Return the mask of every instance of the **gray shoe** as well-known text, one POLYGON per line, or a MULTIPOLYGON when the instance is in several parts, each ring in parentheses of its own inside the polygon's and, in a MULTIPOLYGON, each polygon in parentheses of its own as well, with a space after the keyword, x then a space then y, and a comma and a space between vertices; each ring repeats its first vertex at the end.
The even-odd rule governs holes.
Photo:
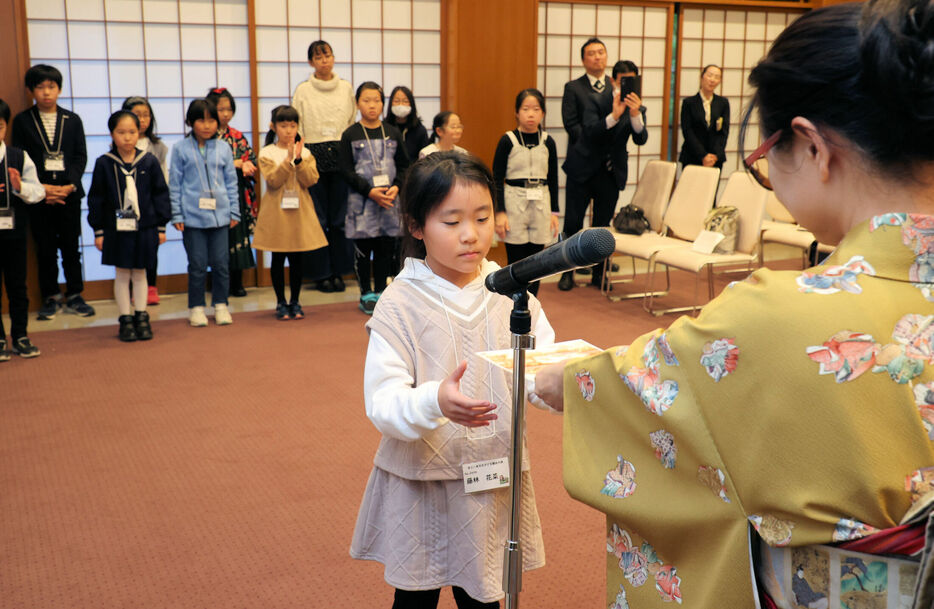
POLYGON ((39 356, 41 353, 37 347, 32 344, 29 338, 24 336, 13 342, 13 352, 24 358, 31 358, 39 356))
POLYGON ((61 296, 57 295, 45 299, 45 300, 38 310, 37 320, 53 320, 61 305, 61 296))
POLYGON ((86 303, 80 294, 68 298, 63 308, 63 312, 77 315, 81 317, 86 317, 95 316, 95 309, 86 303))

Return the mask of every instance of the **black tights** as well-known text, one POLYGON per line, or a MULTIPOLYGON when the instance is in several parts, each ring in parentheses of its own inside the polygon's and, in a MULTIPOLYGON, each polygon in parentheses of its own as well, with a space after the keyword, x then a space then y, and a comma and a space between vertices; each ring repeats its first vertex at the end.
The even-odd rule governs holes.
MULTIPOLYGON (((507 263, 511 264, 528 257, 543 250, 545 245, 536 244, 532 243, 516 244, 505 243, 507 256, 507 263)), ((527 291, 536 297, 541 283, 537 281, 530 284, 527 291)))
MULTIPOLYGON (((396 589, 392 609, 435 609, 439 603, 440 589, 421 591, 408 591, 396 589)), ((489 603, 483 603, 472 598, 460 587, 452 586, 452 590, 458 609, 499 609, 501 604, 497 601, 489 603)))
POLYGON ((284 282, 284 264, 287 257, 290 268, 290 304, 298 304, 302 285, 303 272, 302 271, 302 261, 304 252, 272 252, 270 272, 272 282, 278 303, 285 303, 284 282))
POLYGON ((381 292, 386 288, 387 279, 392 272, 394 254, 396 247, 396 238, 385 236, 354 240, 355 260, 355 270, 362 295, 372 291, 381 292), (371 282, 370 260, 372 254, 372 289, 371 282))

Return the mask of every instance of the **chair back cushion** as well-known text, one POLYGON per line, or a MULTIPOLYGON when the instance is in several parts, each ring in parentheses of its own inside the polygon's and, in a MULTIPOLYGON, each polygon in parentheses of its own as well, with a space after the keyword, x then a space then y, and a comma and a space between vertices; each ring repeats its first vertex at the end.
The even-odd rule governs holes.
POLYGON ((716 168, 697 166, 686 166, 672 194, 671 200, 664 215, 664 224, 668 228, 670 236, 688 241, 694 241, 703 228, 704 218, 713 205, 719 181, 720 170, 716 168))
POLYGON ((766 201, 769 192, 758 184, 751 176, 742 171, 735 171, 730 177, 718 203, 718 208, 725 207, 736 207, 738 214, 738 229, 736 235, 735 251, 739 253, 750 254, 757 250, 766 201))
POLYGON ((632 199, 631 204, 641 208, 653 231, 660 232, 663 224, 662 220, 668 206, 674 182, 677 167, 676 163, 659 160, 650 160, 643 171, 632 199))

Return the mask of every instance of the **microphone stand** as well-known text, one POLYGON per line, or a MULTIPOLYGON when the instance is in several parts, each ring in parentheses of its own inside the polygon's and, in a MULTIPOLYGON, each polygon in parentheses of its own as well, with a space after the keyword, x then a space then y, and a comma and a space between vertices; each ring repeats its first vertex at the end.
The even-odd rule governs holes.
POLYGON ((511 438, 511 481, 510 517, 508 536, 504 549, 503 589, 505 593, 505 609, 518 609, 518 601, 521 588, 522 564, 522 551, 519 538, 521 518, 521 476, 525 414, 525 350, 535 348, 535 337, 531 333, 531 316, 528 306, 528 297, 527 286, 523 286, 520 290, 511 295, 514 305, 510 317, 511 345, 514 350, 513 373, 513 400, 511 438))

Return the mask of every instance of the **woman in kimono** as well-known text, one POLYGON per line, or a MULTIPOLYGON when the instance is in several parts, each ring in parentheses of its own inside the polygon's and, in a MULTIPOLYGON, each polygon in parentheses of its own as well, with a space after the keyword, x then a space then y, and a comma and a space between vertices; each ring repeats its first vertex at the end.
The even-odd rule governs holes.
MULTIPOLYGON (((934 186, 934 4, 920 0, 872 0, 866 3, 828 6, 805 14, 788 27, 749 75, 756 92, 749 112, 757 111, 764 144, 747 158, 747 167, 820 241, 840 244, 822 265, 803 271, 757 271, 746 281, 731 285, 695 318, 684 317, 625 346, 544 370, 536 376, 536 398, 565 411, 564 478, 571 495, 607 514, 607 538, 593 543, 608 555, 608 607, 668 607, 670 600, 693 607, 898 607, 915 593, 918 553, 925 545, 926 512, 934 487, 934 448, 930 415, 934 404, 934 186), (768 179, 756 168, 762 158, 768 158, 768 179), (624 474, 626 493, 609 483, 624 474)), ((921 580, 918 584, 921 596, 932 592, 921 580)))

